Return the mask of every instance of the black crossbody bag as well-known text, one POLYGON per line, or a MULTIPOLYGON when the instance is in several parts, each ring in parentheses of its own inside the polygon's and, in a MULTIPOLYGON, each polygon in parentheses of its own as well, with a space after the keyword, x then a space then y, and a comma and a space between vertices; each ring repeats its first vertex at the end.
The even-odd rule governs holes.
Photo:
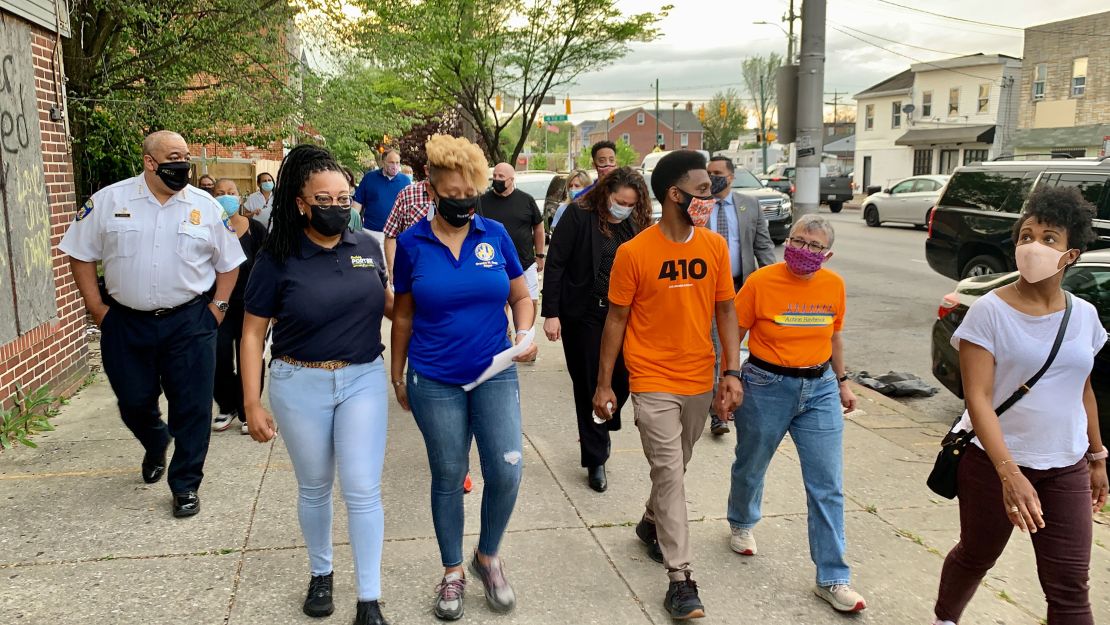
MULTIPOLYGON (((958 466, 967 446, 975 436, 974 429, 963 432, 949 432, 944 437, 932 470, 927 480, 928 487, 937 494, 948 499, 956 497, 958 493, 958 466)), ((1072 309, 1071 293, 1066 293, 1066 307, 1055 340, 1048 357, 1044 364, 1025 384, 1020 387, 995 410, 997 416, 1001 415, 1029 392, 1049 368, 1055 359, 1062 344, 1072 309)))

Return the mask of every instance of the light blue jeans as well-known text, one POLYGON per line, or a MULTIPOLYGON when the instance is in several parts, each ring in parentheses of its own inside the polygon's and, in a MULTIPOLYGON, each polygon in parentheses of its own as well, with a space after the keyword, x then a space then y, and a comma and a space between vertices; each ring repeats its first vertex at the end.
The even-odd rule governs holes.
POLYGON ((383 359, 379 358, 371 363, 350 365, 333 371, 295 366, 277 359, 271 362, 269 395, 274 417, 291 458, 298 483, 298 517, 308 552, 312 576, 332 573, 332 495, 335 470, 337 466, 348 513, 349 530, 357 581, 358 601, 379 600, 381 593, 381 564, 384 524, 380 485, 386 444, 387 418, 387 386, 383 359))
POLYGON ((425 439, 431 474, 431 508, 442 564, 446 569, 463 563, 462 547, 464 528, 463 484, 469 469, 469 455, 472 438, 477 442, 483 482, 478 550, 484 555, 496 556, 516 502, 523 466, 521 421, 518 380, 514 365, 467 393, 460 386, 441 383, 408 369, 407 393, 415 420, 425 439))
POLYGON ((824 586, 850 583, 850 569, 845 560, 846 543, 844 524, 843 467, 843 416, 837 380, 831 367, 821 379, 806 379, 773 374, 746 362, 742 367, 743 403, 734 415, 737 432, 736 458, 733 464, 727 517, 732 528, 751 529, 759 522, 766 469, 788 430, 798 451, 807 499, 810 555, 817 569, 817 585, 824 586))

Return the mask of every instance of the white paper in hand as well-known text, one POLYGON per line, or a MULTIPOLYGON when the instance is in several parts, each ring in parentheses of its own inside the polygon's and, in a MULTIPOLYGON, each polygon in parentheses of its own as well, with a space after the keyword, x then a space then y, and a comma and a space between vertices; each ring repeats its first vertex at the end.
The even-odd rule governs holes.
POLYGON ((469 392, 481 384, 509 367, 513 364, 513 359, 528 350, 534 340, 535 332, 534 327, 524 333, 522 340, 515 345, 495 355, 491 363, 480 375, 476 380, 463 386, 463 390, 469 392))

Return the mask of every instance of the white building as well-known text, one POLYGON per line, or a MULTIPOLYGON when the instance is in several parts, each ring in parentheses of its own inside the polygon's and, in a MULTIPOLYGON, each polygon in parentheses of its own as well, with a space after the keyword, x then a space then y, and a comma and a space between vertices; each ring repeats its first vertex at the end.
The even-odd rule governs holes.
POLYGON ((1021 69, 1021 60, 1009 56, 976 54, 940 61, 914 64, 907 70, 857 94, 857 124, 855 162, 855 181, 859 189, 875 186, 886 187, 898 180, 912 175, 949 174, 959 165, 986 160, 1011 152, 1010 147, 1017 124, 1021 69))

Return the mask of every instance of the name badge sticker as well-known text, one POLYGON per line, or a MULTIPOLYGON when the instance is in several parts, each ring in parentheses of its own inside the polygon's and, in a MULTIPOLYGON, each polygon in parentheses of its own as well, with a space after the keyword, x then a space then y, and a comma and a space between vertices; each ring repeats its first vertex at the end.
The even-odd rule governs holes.
POLYGON ((371 269, 376 268, 376 264, 373 258, 358 256, 354 254, 351 258, 351 263, 353 268, 366 268, 371 269))

